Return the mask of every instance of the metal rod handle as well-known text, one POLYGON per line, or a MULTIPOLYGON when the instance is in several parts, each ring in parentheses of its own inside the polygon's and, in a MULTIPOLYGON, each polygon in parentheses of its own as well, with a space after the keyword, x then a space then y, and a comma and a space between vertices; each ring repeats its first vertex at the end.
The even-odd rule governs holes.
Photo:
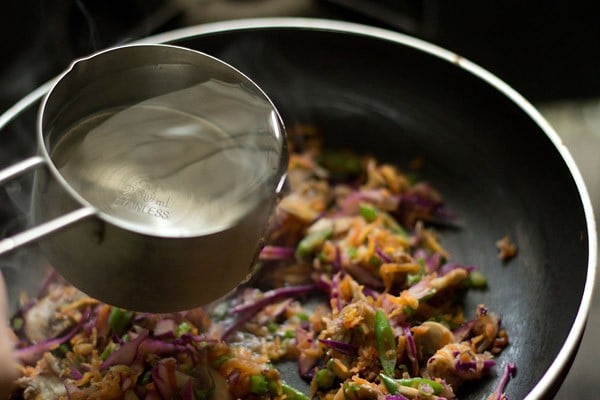
POLYGON ((36 226, 32 228, 14 235, 10 237, 0 240, 0 256, 32 242, 36 241, 46 236, 71 225, 74 223, 87 218, 93 215, 95 215, 96 211, 93 207, 84 207, 71 212, 36 226))
MULTIPOLYGON (((72 224, 96 214, 96 209, 92 207, 86 206, 65 214, 7 238, 0 240, 0 256, 32 242, 36 241, 46 236, 71 225, 72 224)), ((45 159, 40 156, 33 156, 10 166, 0 171, 0 185, 32 169, 45 164, 45 159)))
POLYGON ((45 163, 45 159, 40 156, 32 156, 32 157, 25 159, 6 168, 0 171, 0 185, 11 179, 45 163))

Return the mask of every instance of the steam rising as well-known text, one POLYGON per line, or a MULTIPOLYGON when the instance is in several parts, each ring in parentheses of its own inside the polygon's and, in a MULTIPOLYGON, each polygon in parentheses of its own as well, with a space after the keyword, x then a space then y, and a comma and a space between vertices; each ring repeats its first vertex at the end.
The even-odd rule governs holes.
MULTIPOLYGON (((5 183, 0 189, 0 239, 22 231, 32 225, 31 210, 31 197, 33 177, 33 173, 28 173, 5 183)), ((8 283, 7 288, 9 299, 18 299, 23 289, 29 290, 32 294, 36 292, 41 282, 40 278, 47 266, 43 259, 40 255, 36 245, 32 245, 18 250, 0 257, 0 271, 8 283)), ((7 166, 9 162, 17 162, 16 157, 22 153, 24 148, 30 149, 29 153, 35 152, 34 139, 35 135, 32 131, 20 132, 9 129, 0 131, 0 158, 3 168, 7 166)), ((16 301, 12 301, 9 305, 9 313, 15 312, 16 301)))

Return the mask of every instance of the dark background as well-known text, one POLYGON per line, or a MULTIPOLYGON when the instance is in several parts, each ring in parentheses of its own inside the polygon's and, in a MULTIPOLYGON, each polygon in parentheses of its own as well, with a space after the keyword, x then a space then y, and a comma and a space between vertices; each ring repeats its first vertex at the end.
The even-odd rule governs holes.
MULTIPOLYGON (((115 44, 128 42, 152 34, 201 23, 239 18, 273 16, 301 16, 339 19, 384 27, 413 35, 447 48, 493 72, 536 105, 557 130, 569 148, 581 170, 596 209, 600 207, 600 181, 596 173, 600 166, 600 1, 534 1, 512 0, 501 1, 393 0, 2 0, 0 4, 0 113, 30 92, 65 69, 73 59, 115 44)), ((571 371, 557 397, 561 399, 596 399, 600 386, 595 360, 600 358, 600 348, 593 340, 600 332, 600 306, 597 295, 582 345, 571 371)))
POLYGON ((595 1, 513 1, 375 0, 166 0, 4 0, 0 6, 0 30, 2 56, 0 60, 0 111, 5 109, 26 94, 64 69, 72 59, 111 45, 183 26, 222 19, 259 16, 309 16, 341 19, 381 26, 408 33, 440 45, 476 62, 505 80, 533 102, 570 98, 588 98, 600 95, 600 3, 595 1))

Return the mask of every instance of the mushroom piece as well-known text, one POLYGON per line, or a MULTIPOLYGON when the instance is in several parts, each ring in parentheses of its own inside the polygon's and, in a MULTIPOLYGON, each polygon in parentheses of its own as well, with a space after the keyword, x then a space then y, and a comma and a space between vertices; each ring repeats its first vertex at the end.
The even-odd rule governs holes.
POLYGON ((412 332, 418 349, 420 350, 423 357, 428 357, 434 354, 441 348, 454 341, 454 335, 447 327, 440 323, 432 321, 427 321, 420 325, 412 328, 412 332))
POLYGON ((479 354, 472 351, 470 344, 467 341, 462 343, 450 343, 437 351, 433 356, 428 359, 426 370, 430 377, 443 379, 454 388, 458 388, 464 381, 480 379, 495 363, 490 353, 483 353, 479 354))
POLYGON ((498 316, 490 311, 483 305, 479 305, 477 309, 477 318, 472 329, 474 336, 471 341, 477 352, 482 352, 489 349, 494 343, 500 329, 500 320, 498 316))
POLYGON ((62 396, 66 396, 67 392, 64 384, 60 376, 63 369, 57 359, 49 353, 45 353, 43 357, 38 362, 36 366, 33 370, 30 376, 23 376, 16 381, 17 385, 24 389, 23 394, 23 398, 27 400, 43 400, 58 399, 62 396))
POLYGON ((26 336, 33 342, 37 343, 57 336, 75 323, 71 318, 60 313, 61 306, 71 303, 78 299, 85 297, 83 293, 71 286, 56 286, 51 289, 49 294, 40 300, 28 310, 24 317, 24 328, 26 336))

